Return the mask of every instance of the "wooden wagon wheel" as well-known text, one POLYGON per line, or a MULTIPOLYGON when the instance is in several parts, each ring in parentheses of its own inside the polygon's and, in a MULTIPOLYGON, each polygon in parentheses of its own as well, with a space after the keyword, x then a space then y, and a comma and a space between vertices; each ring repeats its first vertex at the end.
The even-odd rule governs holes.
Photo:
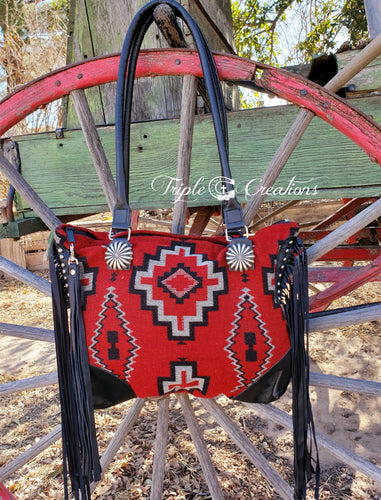
MULTIPOLYGON (((315 114, 338 129, 358 145, 375 161, 381 164, 381 127, 332 93, 381 53, 381 37, 378 37, 324 88, 284 71, 233 56, 216 54, 215 57, 221 80, 252 83, 303 108, 262 179, 264 185, 271 186, 315 114), (255 76, 261 68, 261 77, 255 76)), ((49 74, 27 85, 5 98, 0 104, 0 135, 4 135, 11 127, 39 107, 70 93, 72 97, 92 157, 109 206, 113 205, 115 194, 114 183, 83 89, 116 80, 119 56, 113 55, 72 65, 49 74)), ((217 400, 200 400, 195 403, 202 404, 273 487, 277 495, 286 499, 294 498, 292 489, 245 435, 236 423, 230 420, 217 400)), ((201 76, 197 54, 189 50, 148 50, 141 53, 137 70, 137 77, 168 74, 201 76)), ((381 199, 380 199, 308 249, 309 261, 313 262, 381 215, 381 199)), ((224 497, 189 397, 185 394, 177 395, 200 460, 212 498, 219 499, 224 497)), ((158 414, 151 494, 152 499, 162 498, 165 453, 167 442, 169 411, 169 397, 158 400, 158 414)), ((6 159, 0 156, 0 169, 3 174, 51 230, 61 222, 6 159)), ((381 318, 381 304, 375 304, 370 307, 360 307, 355 311, 332 313, 311 319, 311 331, 320 331, 381 318)), ((327 449, 338 458, 377 482, 381 482, 381 469, 368 461, 333 442, 329 437, 318 434, 320 446, 327 449)), ((381 383, 315 374, 311 374, 311 382, 315 385, 377 396, 381 395, 381 383)), ((136 421, 146 401, 137 398, 103 454, 101 462, 103 470, 108 467, 121 444, 136 421)), ((59 426, 0 471, 0 483, 10 476, 61 436, 59 426)), ((50 287, 47 281, 21 268, 0 256, 0 270, 50 296, 50 287)), ((54 334, 50 331, 0 323, 0 334, 52 342, 54 334)), ((0 394, 6 394, 56 383, 56 374, 47 375, 0 386, 0 394)), ((290 417, 271 405, 251 405, 252 410, 286 427, 291 427, 290 417)), ((351 282, 361 283, 380 274, 381 264, 379 256, 368 269, 353 272, 351 282)), ((258 195, 245 206, 246 223, 250 224, 262 201, 258 195)), ((183 115, 187 124, 187 114, 194 107, 184 107, 183 115)), ((187 79, 190 88, 194 87, 193 76, 187 79)), ((339 290, 343 290, 344 283, 335 284, 339 290)), ((179 216, 181 229, 183 216, 179 216)))

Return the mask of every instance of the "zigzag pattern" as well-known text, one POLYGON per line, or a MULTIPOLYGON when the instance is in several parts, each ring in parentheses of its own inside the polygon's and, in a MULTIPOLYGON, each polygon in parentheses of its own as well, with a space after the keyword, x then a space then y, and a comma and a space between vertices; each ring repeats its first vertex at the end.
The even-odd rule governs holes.
POLYGON ((237 311, 234 313, 235 319, 232 323, 233 329, 228 333, 232 334, 228 337, 226 347, 223 349, 228 353, 228 357, 234 366, 235 373, 236 371, 238 383, 233 392, 235 392, 246 387, 249 381, 245 377, 242 364, 239 359, 237 352, 233 349, 236 343, 235 339, 239 334, 243 335, 240 323, 242 321, 244 311, 251 311, 253 314, 253 319, 256 323, 256 327, 260 329, 261 335, 265 338, 264 342, 269 348, 266 359, 260 364, 260 368, 252 379, 251 382, 258 378, 265 370, 270 361, 274 347, 271 342, 272 338, 268 335, 268 331, 265 327, 265 324, 261 318, 261 314, 258 310, 258 305, 254 302, 254 298, 250 293, 250 288, 244 288, 239 298, 240 300, 237 305, 237 311), (245 309, 244 305, 245 303, 249 303, 250 307, 245 309))
POLYGON ((126 362, 123 366, 126 380, 129 380, 133 369, 133 365, 136 361, 137 351, 140 347, 136 342, 137 338, 132 335, 132 331, 129 327, 129 322, 126 320, 124 311, 121 309, 122 305, 118 300, 118 295, 114 292, 116 287, 109 287, 102 303, 102 309, 99 313, 99 318, 96 324, 97 327, 92 338, 89 347, 92 357, 97 364, 108 371, 111 371, 103 357, 99 354, 106 351, 104 349, 98 350, 97 347, 100 341, 100 336, 107 334, 104 323, 107 318, 107 314, 110 309, 114 309, 116 319, 120 321, 120 326, 122 330, 127 338, 127 342, 133 346, 128 350, 129 356, 126 357, 126 362), (110 301, 112 305, 110 307, 110 301))

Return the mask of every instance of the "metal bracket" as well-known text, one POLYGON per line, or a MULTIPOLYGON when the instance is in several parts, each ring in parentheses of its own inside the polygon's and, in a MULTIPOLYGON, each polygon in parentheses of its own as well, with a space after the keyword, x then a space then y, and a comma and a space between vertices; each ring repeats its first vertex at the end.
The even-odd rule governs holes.
MULTIPOLYGON (((10 140, 6 140, 2 142, 2 151, 5 158, 20 172, 21 170, 21 161, 17 142, 10 140)), ((7 221, 13 221, 14 219, 13 205, 16 189, 12 186, 10 186, 7 198, 5 209, 5 216, 7 221)))
POLYGON ((55 131, 56 139, 64 139, 64 129, 62 128, 57 128, 55 131))

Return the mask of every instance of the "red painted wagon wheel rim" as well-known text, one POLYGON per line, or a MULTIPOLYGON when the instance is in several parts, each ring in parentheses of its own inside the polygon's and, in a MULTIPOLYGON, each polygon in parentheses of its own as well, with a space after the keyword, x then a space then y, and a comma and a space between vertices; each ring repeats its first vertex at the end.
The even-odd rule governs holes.
MULTIPOLYGON (((364 150, 374 162, 381 164, 381 127, 359 110, 331 92, 308 80, 280 69, 264 65, 236 56, 216 53, 215 58, 219 74, 221 80, 234 82, 251 81, 255 78, 257 69, 262 69, 262 76, 258 81, 265 91, 269 91, 298 106, 308 109, 345 135, 364 150)), ((40 107, 45 105, 68 94, 72 91, 116 81, 119 58, 118 54, 91 59, 62 68, 29 83, 9 95, 0 102, 0 136, 4 135, 11 127, 40 107)), ((201 77, 202 73, 197 52, 187 49, 165 49, 163 50, 143 50, 137 65, 136 77, 172 75, 179 76, 190 74, 201 77)))

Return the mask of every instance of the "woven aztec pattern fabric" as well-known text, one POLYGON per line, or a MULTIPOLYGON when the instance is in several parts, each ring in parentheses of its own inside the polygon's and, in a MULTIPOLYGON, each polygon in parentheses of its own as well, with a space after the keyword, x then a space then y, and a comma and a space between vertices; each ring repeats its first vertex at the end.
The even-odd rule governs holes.
MULTIPOLYGON (((250 238, 253 243, 255 259, 254 269, 243 272, 229 270, 226 264, 227 242, 225 238, 208 237, 192 238, 165 233, 134 232, 130 239, 134 252, 133 264, 129 270, 116 272, 107 268, 104 249, 109 242, 108 234, 75 229, 75 252, 78 259, 83 296, 83 315, 90 364, 108 372, 129 384, 138 397, 159 396, 179 391, 187 391, 199 397, 215 397, 221 393, 234 398, 280 361, 290 349, 289 334, 280 307, 274 306, 275 266, 280 244, 296 230, 297 226, 291 223, 281 223, 263 229, 250 238)), ((57 232, 65 245, 66 226, 57 232)))

